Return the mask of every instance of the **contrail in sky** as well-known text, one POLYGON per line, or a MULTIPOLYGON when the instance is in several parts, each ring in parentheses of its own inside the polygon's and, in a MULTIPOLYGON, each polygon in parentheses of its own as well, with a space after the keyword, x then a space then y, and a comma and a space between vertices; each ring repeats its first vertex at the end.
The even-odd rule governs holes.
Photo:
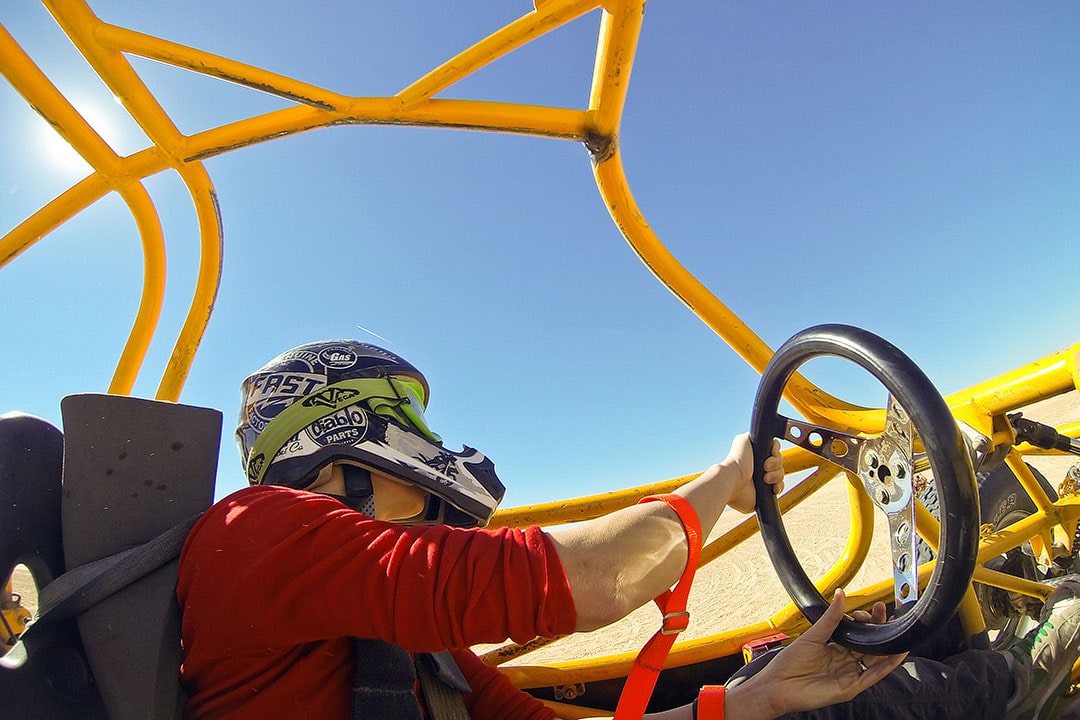
POLYGON ((388 339, 374 332, 367 328, 360 325, 355 326, 361 330, 389 344, 393 345, 394 343, 388 339))

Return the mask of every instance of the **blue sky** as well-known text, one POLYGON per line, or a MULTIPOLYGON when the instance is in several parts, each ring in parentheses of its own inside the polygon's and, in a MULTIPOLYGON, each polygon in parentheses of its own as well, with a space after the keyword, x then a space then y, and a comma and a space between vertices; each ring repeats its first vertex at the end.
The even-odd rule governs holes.
MULTIPOLYGON (((1077 264, 1080 230, 1080 6, 1072 2, 909 4, 652 1, 648 6, 621 134, 626 173, 642 211, 677 258, 774 347, 803 327, 823 322, 855 323, 884 336, 911 355, 943 392, 955 391, 1080 340, 1077 264)), ((217 308, 181 400, 223 410, 226 429, 218 485, 219 496, 244 484, 231 438, 241 379, 279 351, 310 340, 351 336, 382 343, 424 369, 434 390, 427 418, 454 449, 466 442, 494 458, 512 505, 604 491, 693 472, 723 457, 733 434, 746 428, 758 376, 655 280, 627 247, 598 196, 584 147, 565 141, 433 129, 350 127, 316 131, 233 152, 206 162, 220 199, 225 234, 224 271, 217 308)), ((299 11, 295 4, 97 0, 91 7, 105 20, 244 61, 349 95, 390 95, 463 48, 532 8, 525 0, 326 3, 299 11)), ((0 270, 0 405, 59 421, 59 399, 69 393, 105 390, 135 314, 141 282, 141 255, 133 221, 120 200, 110 195, 0 270)), ((585 106, 599 17, 595 13, 500 61, 443 96, 585 106)), ((57 151, 48 128, 6 84, 0 83, 0 232, 6 232, 87 172, 57 151)), ((147 143, 86 68, 43 8, 27 0, 0 12, 0 21, 122 154, 138 151, 147 143)), ((196 268, 196 226, 190 201, 175 174, 163 173, 146 180, 165 226, 170 275, 165 312, 135 393, 152 397, 188 305, 196 268)), ((184 132, 194 132, 284 105, 256 92, 137 59, 133 63, 184 132)), ((824 366, 821 378, 832 392, 863 402, 861 382, 824 366)))

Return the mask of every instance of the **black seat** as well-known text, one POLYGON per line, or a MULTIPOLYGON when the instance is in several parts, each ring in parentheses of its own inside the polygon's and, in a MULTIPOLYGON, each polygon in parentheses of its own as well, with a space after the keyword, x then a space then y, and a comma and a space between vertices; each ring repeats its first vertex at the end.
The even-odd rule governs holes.
MULTIPOLYGON (((65 436, 45 421, 23 414, 0 415, 0 573, 9 573, 18 562, 27 565, 44 597, 49 584, 62 574, 143 544, 208 507, 212 501, 222 418, 219 411, 127 397, 95 394, 70 396, 61 403, 65 436)), ((167 720, 180 717, 181 696, 177 672, 180 660, 178 608, 175 601, 176 567, 175 559, 84 611, 78 618, 29 626, 21 644, 0 660, 0 691, 5 719, 42 718, 93 720, 167 720)))
MULTIPOLYGON (((38 586, 44 587, 64 571, 61 525, 61 481, 63 443, 60 431, 42 419, 19 413, 0 414, 0 575, 8 577, 15 565, 21 563, 29 568, 38 586)), ((4 698, 4 715, 13 719, 45 718, 98 720, 108 718, 89 672, 89 667, 74 619, 51 625, 34 639, 24 659, 18 655, 18 648, 0 660, 0 697, 4 698), (9 669, 10 665, 21 661, 21 668, 9 669)))

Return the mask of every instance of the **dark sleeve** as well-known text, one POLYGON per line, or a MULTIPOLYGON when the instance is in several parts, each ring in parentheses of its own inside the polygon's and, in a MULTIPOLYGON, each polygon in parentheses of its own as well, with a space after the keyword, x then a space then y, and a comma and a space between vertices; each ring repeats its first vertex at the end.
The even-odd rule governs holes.
MULTIPOLYGON (((202 625, 201 638, 226 654, 257 653, 341 636, 379 638, 413 651, 434 651, 513 639, 518 642, 571 632, 577 622, 568 584, 554 548, 541 529, 462 530, 445 527, 408 527, 373 520, 326 496, 281 488, 260 487, 239 491, 210 509, 191 532, 181 557, 178 591, 185 621, 202 625)), ((202 648, 214 655, 215 647, 202 648)))

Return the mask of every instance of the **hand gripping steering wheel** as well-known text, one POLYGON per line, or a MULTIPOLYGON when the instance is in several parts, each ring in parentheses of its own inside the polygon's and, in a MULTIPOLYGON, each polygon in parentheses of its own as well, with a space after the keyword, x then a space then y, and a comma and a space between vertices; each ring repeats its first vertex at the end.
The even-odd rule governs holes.
POLYGON ((821 325, 799 332, 779 348, 764 371, 755 400, 751 423, 751 441, 755 453, 754 479, 757 496, 756 510, 764 541, 774 568, 791 598, 812 623, 819 619, 829 605, 799 563, 785 530, 774 492, 763 481, 762 463, 774 438, 781 438, 814 453, 858 477, 871 499, 889 518, 896 605, 895 618, 882 624, 863 624, 844 617, 832 639, 853 650, 876 655, 909 651, 917 642, 940 631, 953 616, 970 583, 975 565, 979 538, 978 492, 971 461, 960 431, 943 399, 918 367, 890 343, 862 329, 841 325, 821 325), (884 432, 876 436, 855 436, 783 417, 777 410, 789 377, 808 359, 821 355, 837 356, 854 362, 872 374, 890 392, 884 432), (914 529, 913 442, 915 433, 921 438, 939 492, 941 536, 935 565, 926 588, 920 593, 918 583, 917 537, 914 529))

